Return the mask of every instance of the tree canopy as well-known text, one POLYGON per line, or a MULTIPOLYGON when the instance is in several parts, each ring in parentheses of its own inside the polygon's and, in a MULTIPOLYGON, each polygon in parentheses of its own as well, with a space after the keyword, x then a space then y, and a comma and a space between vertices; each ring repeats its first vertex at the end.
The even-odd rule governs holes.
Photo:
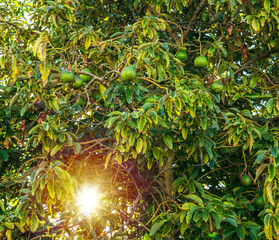
POLYGON ((279 157, 278 153, 279 125, 278 71, 279 67, 279 0, 102 0, 98 1, 88 0, 1 0, 0 6, 0 149, 0 239, 192 239, 254 239, 278 239, 279 233, 278 195, 279 191, 279 157), (81 212, 76 200, 81 189, 86 185, 95 186, 100 193, 99 207, 92 213, 88 215, 81 212))

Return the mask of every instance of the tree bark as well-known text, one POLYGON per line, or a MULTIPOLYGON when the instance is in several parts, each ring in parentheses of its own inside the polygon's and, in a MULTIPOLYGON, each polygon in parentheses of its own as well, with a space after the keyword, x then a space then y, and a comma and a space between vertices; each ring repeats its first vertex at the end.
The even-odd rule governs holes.
POLYGON ((165 177, 165 184, 167 192, 171 197, 173 194, 173 174, 172 161, 172 157, 169 157, 165 166, 165 169, 169 169, 170 170, 166 170, 164 175, 165 177))

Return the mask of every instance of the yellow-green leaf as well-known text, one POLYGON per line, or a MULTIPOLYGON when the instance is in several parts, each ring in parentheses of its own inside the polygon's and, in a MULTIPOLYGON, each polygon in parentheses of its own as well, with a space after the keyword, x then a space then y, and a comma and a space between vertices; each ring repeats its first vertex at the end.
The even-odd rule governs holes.
POLYGON ((91 36, 87 36, 85 42, 85 48, 86 50, 90 47, 91 43, 91 36))
POLYGON ((122 154, 121 153, 117 151, 116 154, 116 159, 119 164, 122 163, 122 154))
POLYGON ((49 65, 45 62, 43 62, 40 66, 40 70, 41 76, 43 86, 44 88, 47 84, 47 81, 50 73, 50 69, 49 65))
POLYGON ((0 200, 0 207, 4 212, 5 208, 4 205, 1 199, 0 200))
POLYGON ((59 166, 58 168, 57 166, 53 168, 58 176, 60 177, 58 178, 65 179, 64 169, 63 171, 59 166))
POLYGON ((254 30, 258 33, 260 30, 260 24, 258 19, 253 19, 252 22, 252 26, 254 30))
POLYGON ((38 56, 39 58, 42 62, 46 60, 46 54, 47 42, 42 43, 44 44, 39 45, 38 50, 38 56))
POLYGON ((129 146, 132 147, 134 145, 136 137, 136 134, 134 133, 132 133, 129 138, 129 146))
POLYGON ((6 231, 6 236, 8 240, 12 240, 11 230, 10 229, 6 231))
POLYGON ((269 174, 268 181, 270 181, 271 182, 275 176, 275 167, 273 163, 270 163, 268 166, 268 170, 269 174))
POLYGON ((59 150, 63 148, 64 144, 59 144, 55 146, 52 150, 50 154, 52 156, 56 154, 59 150))
POLYGON ((271 100, 270 98, 266 104, 267 112, 270 113, 271 113, 273 108, 274 102, 274 98, 271 98, 271 100))
POLYGON ((264 3, 264 7, 267 13, 270 13, 270 0, 265 0, 264 3))
POLYGON ((142 116, 139 121, 138 128, 139 132, 142 132, 145 126, 146 122, 146 117, 144 116, 142 116))
POLYGON ((30 230, 33 232, 35 232, 37 229, 39 225, 39 220, 36 214, 34 213, 33 212, 30 224, 30 230))
POLYGON ((137 143, 136 147, 137 153, 140 153, 143 147, 143 140, 140 138, 137 139, 137 143))
POLYGON ((265 169, 268 165, 269 164, 262 164, 257 168, 256 173, 255 181, 256 181, 265 169))
POLYGON ((2 223, 5 224, 3 225, 9 229, 13 229, 14 227, 14 223, 10 222, 6 222, 2 223))
POLYGON ((0 58, 0 65, 3 69, 5 66, 5 57, 3 54, 0 58))
POLYGON ((274 192, 273 190, 273 186, 272 182, 271 182, 267 185, 266 190, 267 197, 270 203, 274 206, 275 204, 273 193, 274 192))
POLYGON ((49 194, 52 199, 54 199, 55 195, 54 186, 54 182, 52 178, 52 176, 50 176, 49 183, 48 181, 47 187, 49 194))
POLYGON ((192 194, 191 194, 184 196, 188 199, 192 200, 202 206, 203 206, 203 202, 201 198, 196 195, 192 194))
POLYGON ((163 140, 168 147, 169 149, 173 149, 173 141, 171 136, 167 134, 163 136, 163 140))
POLYGON ((105 167, 106 169, 108 165, 110 160, 113 153, 112 150, 107 156, 105 162, 105 167))
POLYGON ((162 220, 158 222, 157 222, 153 225, 152 225, 149 235, 152 236, 156 234, 159 229, 163 226, 166 220, 162 220))
POLYGON ((17 222, 14 223, 19 230, 23 233, 25 232, 25 231, 24 227, 17 222))

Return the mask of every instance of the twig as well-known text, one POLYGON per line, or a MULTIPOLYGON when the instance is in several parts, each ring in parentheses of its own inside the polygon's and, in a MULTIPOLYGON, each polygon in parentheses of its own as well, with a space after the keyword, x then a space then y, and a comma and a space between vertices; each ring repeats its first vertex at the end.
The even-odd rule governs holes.
MULTIPOLYGON (((82 219, 82 220, 75 224, 69 226, 67 225, 60 225, 51 227, 48 229, 44 229, 34 232, 37 234, 41 234, 47 232, 55 231, 62 228, 67 229, 73 228, 74 227, 78 225, 87 219, 82 219)), ((32 240, 38 238, 38 235, 37 237, 30 239, 32 240)), ((39 237, 41 237, 40 235, 39 237)))
POLYGON ((183 36, 183 40, 185 41, 188 34, 191 29, 192 26, 195 20, 197 19, 198 15, 200 12, 205 6, 207 2, 207 0, 202 0, 196 9, 196 10, 188 25, 187 29, 184 35, 183 36))
POLYGON ((80 74, 92 77, 92 78, 91 82, 96 80, 101 83, 106 87, 108 88, 109 87, 104 81, 104 79, 97 76, 91 73, 89 73, 81 71, 77 71, 77 74, 80 74))
POLYGON ((179 166, 172 166, 174 167, 167 168, 162 171, 156 176, 155 177, 153 180, 153 181, 157 179, 160 175, 167 171, 178 167, 179 166))
MULTIPOLYGON (((279 48, 274 48, 276 49, 273 49, 256 57, 255 57, 252 59, 248 61, 244 64, 237 70, 234 72, 234 76, 235 75, 241 72, 246 69, 251 65, 257 61, 265 58, 270 56, 271 55, 275 53, 278 53, 279 52, 279 48)), ((224 83, 225 83, 229 82, 231 78, 230 75, 225 78, 224 83)))

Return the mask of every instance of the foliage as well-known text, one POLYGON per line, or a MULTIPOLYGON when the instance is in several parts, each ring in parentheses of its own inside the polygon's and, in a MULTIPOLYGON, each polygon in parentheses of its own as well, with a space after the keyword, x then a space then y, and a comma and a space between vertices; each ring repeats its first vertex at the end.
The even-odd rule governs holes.
POLYGON ((165 239, 208 239, 216 233, 220 239, 278 239, 279 223, 278 207, 279 161, 278 149, 279 127, 278 71, 279 35, 279 1, 261 0, 151 0, 147 1, 135 0, 118 1, 64 0, 50 1, 40 0, 2 0, 0 4, 0 114, 0 162, 1 166, 0 201, 0 232, 4 239, 50 239, 54 237, 61 239, 165 239), (75 201, 78 190, 87 183, 97 185, 102 193, 101 205, 95 214, 87 216, 80 213, 75 201), (89 76, 90 80, 79 86, 60 80, 60 73, 73 68, 77 81, 81 81, 78 75, 89 76), (136 69, 136 76, 128 76, 126 82, 121 77, 121 71, 128 66, 136 69), (248 174, 255 184, 246 187, 241 185, 241 179, 244 174, 248 174), (256 197, 263 195, 265 205, 263 209, 255 208, 253 204, 256 197), (199 56, 206 56, 206 65, 201 68, 195 67, 194 60, 199 56), (216 92, 209 90, 213 82, 221 83, 224 89, 216 92), (176 55, 182 49, 186 49, 182 62, 176 55))

